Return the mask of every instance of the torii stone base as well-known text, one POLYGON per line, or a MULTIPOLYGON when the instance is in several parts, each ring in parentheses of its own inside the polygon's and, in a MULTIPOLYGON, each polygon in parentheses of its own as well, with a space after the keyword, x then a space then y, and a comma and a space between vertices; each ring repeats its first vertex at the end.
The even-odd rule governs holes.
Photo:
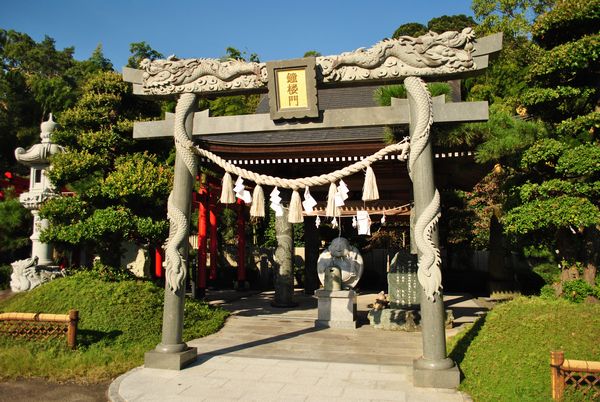
POLYGON ((447 369, 442 369, 438 370, 413 367, 413 385, 416 387, 437 388, 456 389, 460 383, 460 372, 458 366, 456 365, 447 369))
POLYGON ((148 368, 152 368, 174 370, 180 370, 194 362, 197 357, 197 347, 188 347, 187 349, 181 352, 168 353, 164 353, 153 350, 145 353, 144 367, 148 368))

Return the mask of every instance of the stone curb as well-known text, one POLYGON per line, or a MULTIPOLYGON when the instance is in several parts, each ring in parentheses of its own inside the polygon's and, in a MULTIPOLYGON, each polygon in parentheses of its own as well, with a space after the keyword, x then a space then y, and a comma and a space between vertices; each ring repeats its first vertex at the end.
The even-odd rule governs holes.
POLYGON ((140 366, 126 372, 115 379, 110 385, 107 391, 108 400, 112 402, 126 402, 126 400, 121 396, 119 392, 121 383, 125 378, 134 373, 138 371, 143 369, 143 366, 140 366))

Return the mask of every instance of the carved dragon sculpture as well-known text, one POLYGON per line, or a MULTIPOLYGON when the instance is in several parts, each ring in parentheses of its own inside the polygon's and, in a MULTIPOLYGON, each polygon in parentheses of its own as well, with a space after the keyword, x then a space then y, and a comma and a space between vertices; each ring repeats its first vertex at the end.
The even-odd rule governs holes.
MULTIPOLYGON (((416 38, 405 36, 394 39, 386 39, 367 49, 363 48, 339 55, 316 58, 319 79, 325 82, 366 80, 378 78, 394 78, 410 76, 420 76, 467 71, 475 68, 471 52, 473 48, 474 33, 472 28, 466 28, 461 31, 450 31, 439 34, 431 32, 416 38)), ((143 71, 143 91, 147 94, 168 94, 190 92, 198 93, 202 92, 265 88, 269 79, 265 63, 247 62, 240 60, 230 60, 224 61, 209 58, 189 59, 178 59, 174 55, 164 60, 153 60, 145 59, 139 64, 143 71)))
POLYGON ((223 89, 248 88, 264 86, 267 81, 266 65, 263 63, 247 62, 240 60, 233 60, 221 61, 217 59, 202 58, 196 59, 179 59, 174 56, 171 56, 165 60, 154 60, 144 59, 139 65, 144 71, 144 87, 150 91, 165 88, 180 88, 182 93, 186 87, 200 89, 223 89))
POLYGON ((335 56, 320 57, 316 60, 320 66, 324 81, 333 81, 371 78, 375 76, 382 78, 389 76, 412 75, 419 75, 418 70, 445 67, 449 72, 471 69, 474 65, 471 53, 473 46, 474 33, 472 28, 465 28, 461 32, 450 31, 440 34, 430 32, 417 38, 402 36, 396 39, 386 39, 378 43, 369 49, 361 48, 355 51, 335 56), (373 75, 371 71, 380 68, 373 75))

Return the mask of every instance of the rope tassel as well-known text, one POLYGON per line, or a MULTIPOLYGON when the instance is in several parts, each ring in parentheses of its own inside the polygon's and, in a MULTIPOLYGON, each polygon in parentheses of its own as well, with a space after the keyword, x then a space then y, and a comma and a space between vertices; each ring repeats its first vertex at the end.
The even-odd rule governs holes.
POLYGON ((330 183, 329 192, 328 191, 327 201, 326 212, 326 216, 333 217, 336 215, 335 198, 335 196, 337 192, 337 188, 335 184, 336 183, 330 183))
POLYGON ((230 204, 235 203, 235 198, 233 188, 233 184, 231 176, 227 171, 223 177, 222 186, 222 190, 220 200, 221 203, 226 204, 230 204))
POLYGON ((375 175, 373 170, 370 165, 366 168, 365 181, 363 186, 363 190, 362 201, 371 201, 379 199, 379 194, 375 175))
POLYGON ((264 193, 262 188, 260 185, 256 185, 253 192, 252 199, 252 204, 250 209, 250 213, 251 217, 258 217, 262 218, 265 217, 264 197, 264 193))
POLYGON ((291 199, 289 208, 288 219, 288 223, 303 223, 302 205, 301 198, 298 190, 294 190, 291 199))

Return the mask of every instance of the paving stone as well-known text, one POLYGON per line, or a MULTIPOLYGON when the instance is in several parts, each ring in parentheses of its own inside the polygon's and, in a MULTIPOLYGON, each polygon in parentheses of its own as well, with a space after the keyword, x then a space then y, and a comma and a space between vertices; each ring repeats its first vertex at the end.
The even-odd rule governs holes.
MULTIPOLYGON (((184 370, 176 371, 140 368, 128 372, 118 383, 118 394, 126 401, 201 401, 328 401, 415 401, 456 402, 471 401, 468 396, 457 391, 415 388, 412 384, 412 360, 422 355, 421 333, 407 333, 376 330, 367 325, 359 326, 356 330, 338 329, 315 329, 316 302, 308 296, 296 294, 300 310, 286 309, 280 310, 270 307, 271 294, 265 294, 221 305, 233 313, 219 333, 187 343, 191 346, 197 347, 200 355, 196 362, 184 370)), ((461 297, 461 306, 472 307, 461 297)), ((359 308, 366 305, 359 297, 359 308)))

